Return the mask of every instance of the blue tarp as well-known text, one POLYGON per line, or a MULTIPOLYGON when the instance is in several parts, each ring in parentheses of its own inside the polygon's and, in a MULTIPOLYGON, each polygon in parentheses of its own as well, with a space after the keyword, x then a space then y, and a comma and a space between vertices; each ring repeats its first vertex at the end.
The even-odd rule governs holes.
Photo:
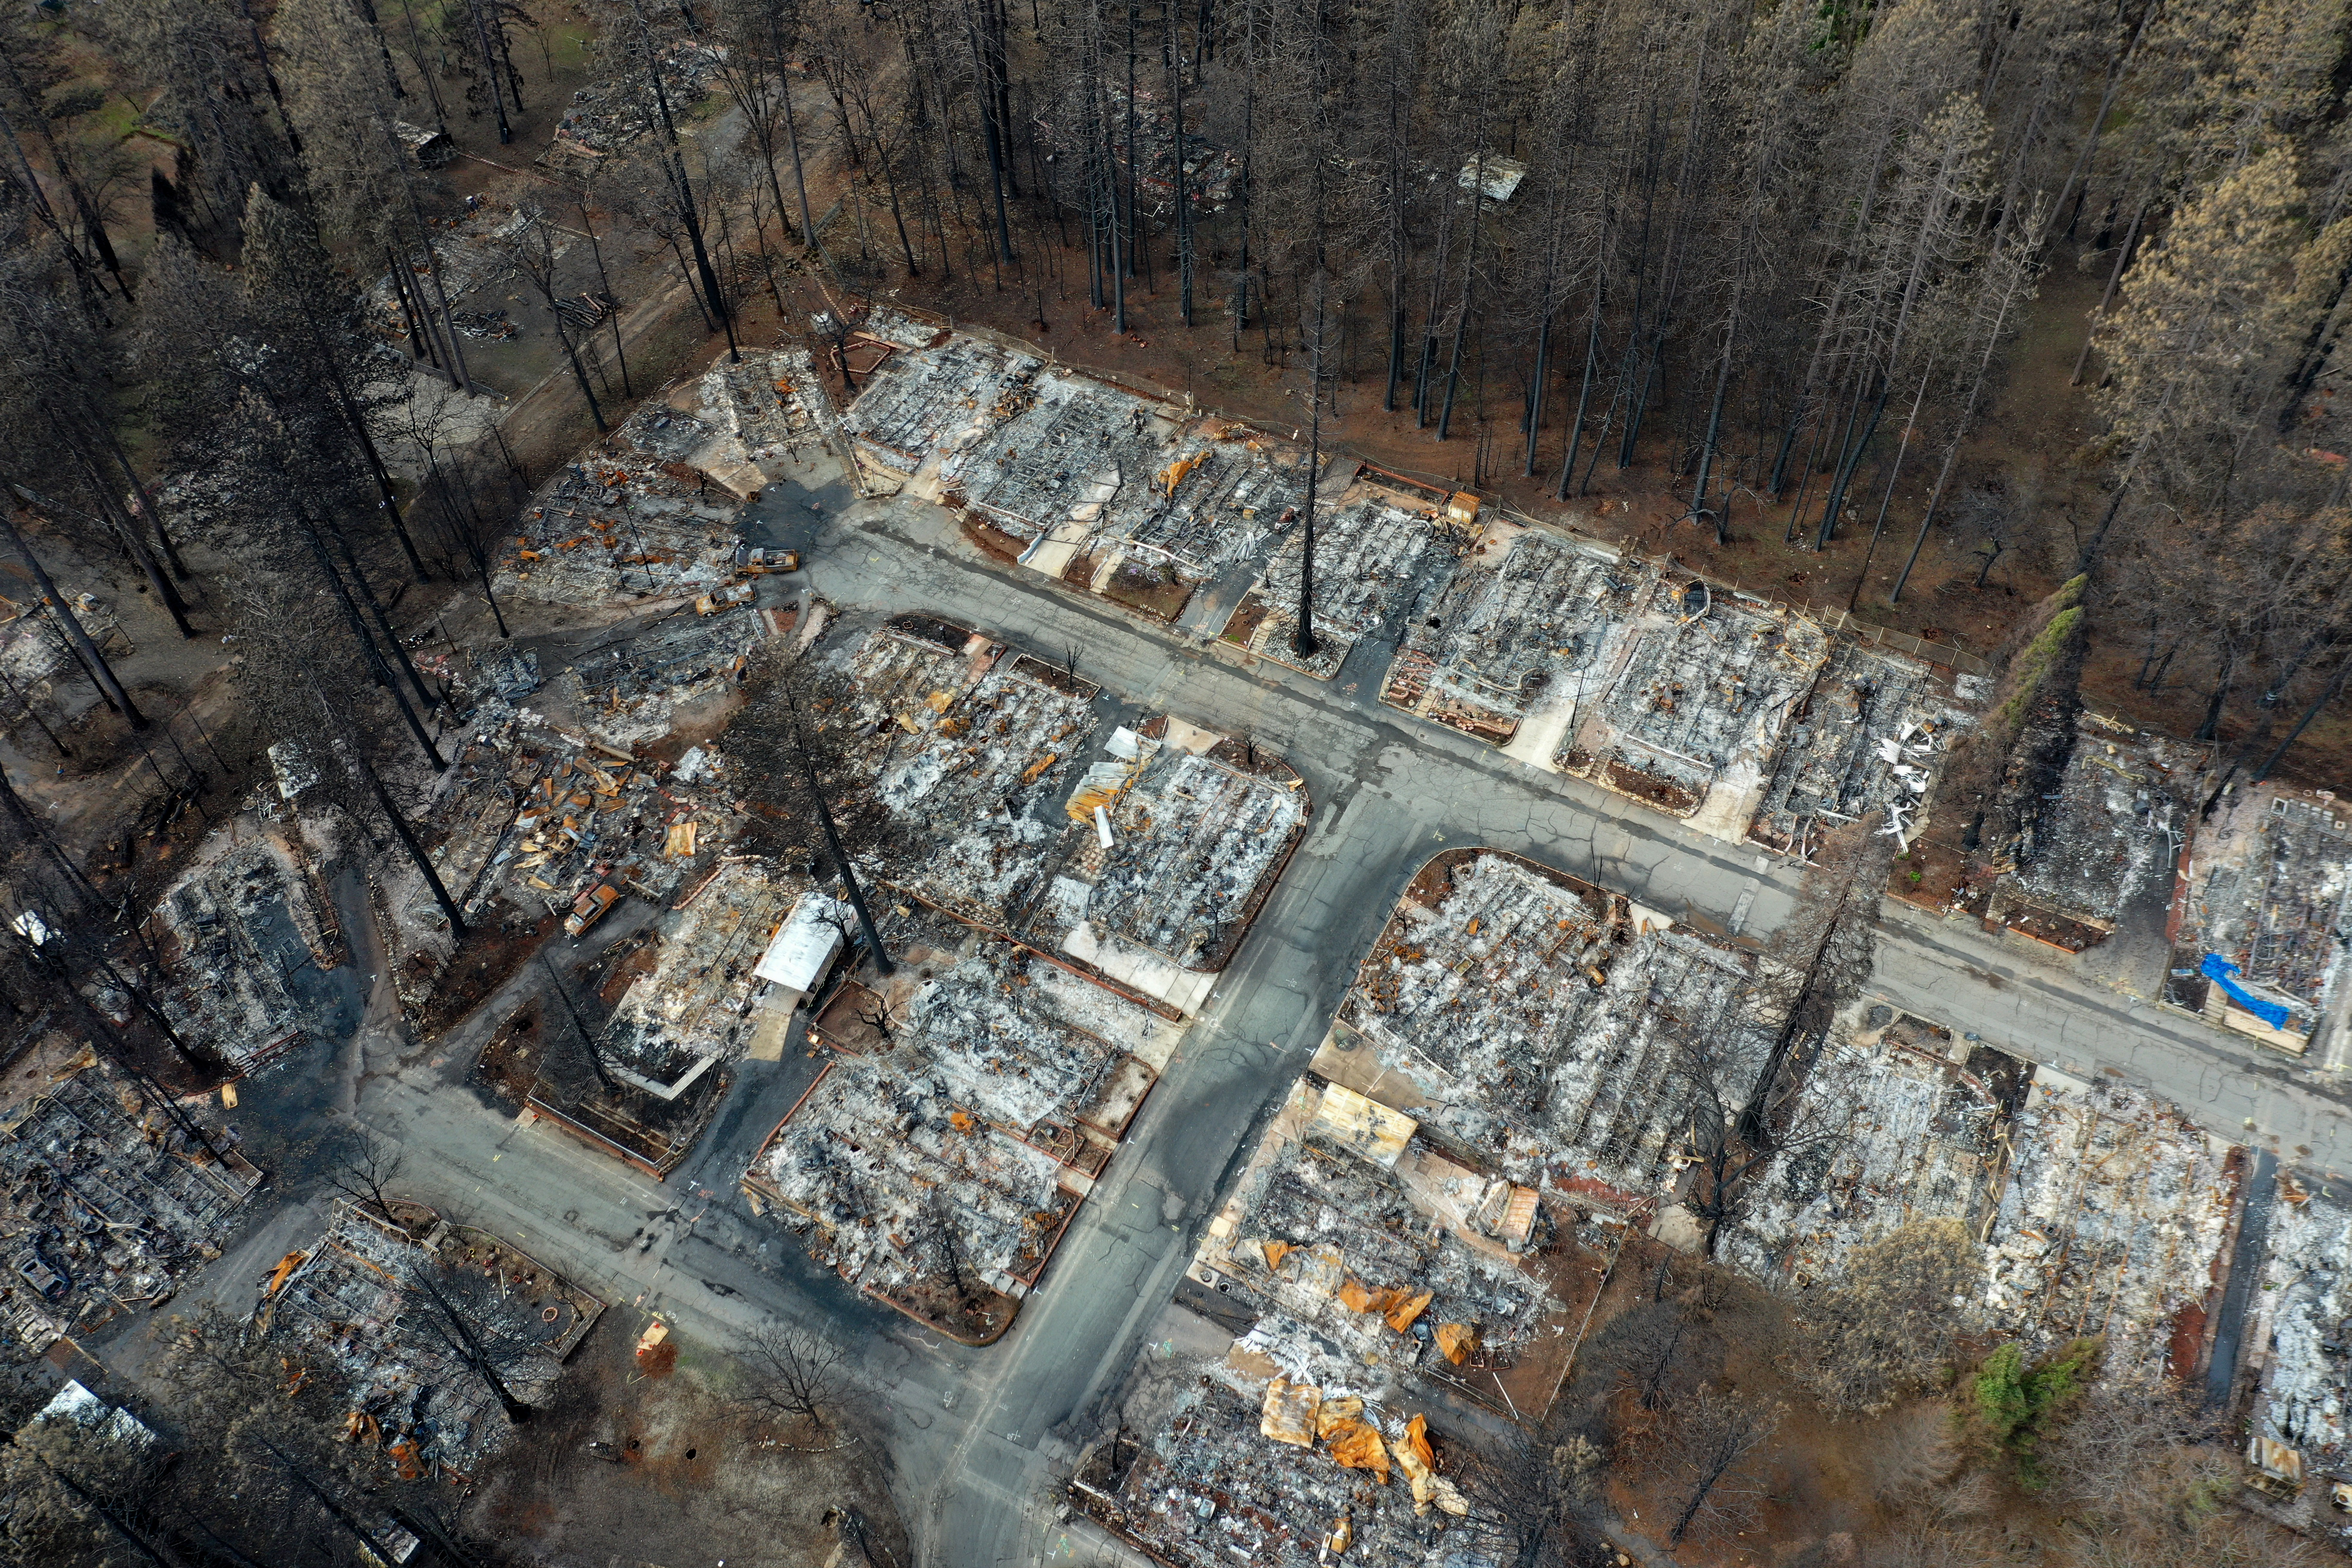
POLYGON ((2202 962, 2200 972, 2219 984, 2228 995, 2246 1010, 2275 1028, 2284 1029, 2290 1016, 2290 1009, 2286 1005, 2257 997, 2234 982, 2233 977, 2240 973, 2239 967, 2217 954, 2209 953, 2202 962))

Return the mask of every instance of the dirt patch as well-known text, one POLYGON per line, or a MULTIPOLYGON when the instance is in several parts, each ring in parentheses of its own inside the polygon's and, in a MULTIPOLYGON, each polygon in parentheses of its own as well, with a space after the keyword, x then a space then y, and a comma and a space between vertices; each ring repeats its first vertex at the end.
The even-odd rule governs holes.
POLYGON ((1118 566, 1103 587, 1101 596, 1166 623, 1173 623, 1192 595, 1192 589, 1165 566, 1146 566, 1131 562, 1118 566))
POLYGON ((532 924, 513 929, 486 917, 469 930, 466 940, 440 974, 420 1014, 419 1027, 425 1037, 436 1036, 463 1019, 509 979, 561 926, 561 918, 549 913, 532 924))
POLYGON ((535 1000, 517 1011, 493 1035, 478 1059, 474 1071, 476 1080, 518 1109, 525 1102, 539 1070, 541 1044, 539 1005, 535 1000))
POLYGON ((614 1310, 575 1353, 549 1407, 479 1474, 464 1523, 531 1562, 679 1563, 731 1561, 773 1568, 817 1568, 830 1560, 842 1536, 828 1514, 855 1514, 875 1544, 874 1561, 913 1561, 879 1466, 880 1445, 858 1424, 866 1395, 854 1394, 819 1426, 799 1418, 767 1418, 737 1399, 748 1390, 744 1369, 712 1349, 671 1335, 655 1349, 665 1370, 654 1376, 632 1351, 648 1319, 635 1311, 614 1310))
POLYGON ((959 523, 966 537, 988 555, 1006 563, 1016 563, 1029 543, 992 525, 974 510, 965 509, 957 512, 959 523))

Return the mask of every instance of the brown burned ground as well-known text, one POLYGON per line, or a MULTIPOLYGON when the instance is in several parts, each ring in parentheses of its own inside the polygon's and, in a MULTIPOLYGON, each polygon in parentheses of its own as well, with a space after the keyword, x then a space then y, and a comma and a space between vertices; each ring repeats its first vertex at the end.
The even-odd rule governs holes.
POLYGON ((831 1508, 854 1508, 894 1561, 910 1562, 905 1534, 887 1490, 884 1458, 870 1435, 848 1426, 817 1429, 803 1421, 770 1420, 730 1401, 740 1373, 726 1357, 674 1335, 642 1359, 633 1350, 649 1319, 632 1310, 608 1310, 567 1366, 552 1403, 480 1473, 466 1522, 474 1532, 496 1537, 514 1557, 555 1568, 604 1568, 612 1562, 679 1564, 723 1561, 768 1568, 819 1568, 836 1542, 824 1517, 831 1508))
POLYGON ((460 1021, 509 980, 561 927, 561 917, 551 913, 513 931, 497 918, 497 904, 478 918, 449 963, 444 968, 423 1009, 418 1029, 426 1037, 434 1037, 460 1021))

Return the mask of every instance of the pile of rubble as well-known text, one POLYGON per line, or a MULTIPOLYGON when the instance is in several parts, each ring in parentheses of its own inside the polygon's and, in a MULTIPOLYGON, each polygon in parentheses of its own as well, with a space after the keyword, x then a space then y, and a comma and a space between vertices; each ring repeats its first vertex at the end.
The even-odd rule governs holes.
POLYGON ((1539 1193, 1448 1157, 1417 1135, 1420 1123, 1353 1090, 1308 1077, 1297 1083, 1197 1251, 1191 1276, 1248 1310, 1275 1311, 1370 1374, 1388 1381, 1444 1366, 1510 1366, 1558 1302, 1519 1262, 1546 1220, 1539 1193))
POLYGON ((1303 831, 1309 805, 1299 776, 1287 764, 1234 741, 1162 718, 1136 730, 1115 730, 1102 759, 1080 781, 1066 806, 1072 851, 1051 885, 1051 894, 1031 923, 1043 940, 1118 973, 1136 965, 1105 950, 1123 944, 1198 973, 1220 970, 1227 963, 1303 831))
POLYGON ((1034 382, 1045 363, 1034 356, 1017 356, 981 340, 942 331, 924 334, 921 347, 903 348, 887 341, 887 326, 868 321, 866 339, 894 350, 867 380, 841 420, 857 458, 886 483, 905 481, 940 454, 971 446, 995 426, 1028 409, 1035 400, 1034 382))
MULTIPOLYGON (((721 589, 734 578, 740 536, 733 522, 732 496, 724 506, 706 503, 707 479, 677 458, 607 458, 593 452, 550 480, 520 521, 511 552, 500 563, 493 582, 497 595, 596 610, 648 599, 688 597, 721 589)), ((697 421, 698 448, 710 433, 697 421)), ((677 424, 685 415, 656 415, 677 424)))
POLYGON ((273 830, 236 842, 234 830, 214 835, 155 908, 159 958, 174 982, 163 999, 175 1029, 204 1042, 241 1071, 250 1073, 309 1040, 342 1037, 354 1023, 345 989, 326 977, 345 957, 335 916, 305 857, 273 830))
POLYGON ((1962 719, 1948 707, 1925 664, 1838 639, 1812 688, 1793 709, 1747 832, 1751 840, 1806 859, 1823 836, 1843 823, 1883 810, 1897 835, 1907 834, 1946 747, 1946 736, 1962 719))
POLYGON ((2201 1011, 2207 1017, 2290 1049, 2301 1050, 2326 1019, 2340 1016, 2352 991, 2346 984, 2347 954, 2352 954, 2352 831, 2331 797, 2269 788, 2234 792, 2220 819, 2200 833, 2178 905, 2171 999, 2201 1011))
POLYGON ((741 1057, 748 1042, 757 984, 752 972, 809 881, 771 862, 730 857, 679 906, 685 915, 660 945, 652 969, 634 981, 614 1008, 599 1047, 609 1068, 633 1086, 674 1100, 691 1076, 741 1057))
POLYGON ((752 653, 768 634, 771 622, 751 605, 741 604, 700 614, 677 611, 626 638, 583 650, 551 686, 550 704, 566 700, 583 730, 609 752, 631 754, 672 732, 680 710, 732 691, 747 668, 752 653))
POLYGON ((2242 1152, 2200 1131, 2178 1107, 2116 1082, 2080 1083, 2044 1067, 2015 1120, 2009 1180, 1990 1233, 1986 1304, 1996 1323, 2038 1354, 2077 1336, 2105 1335, 2106 1368, 2121 1375, 2154 1377, 2170 1365, 2176 1329, 2185 1313, 2199 1322, 2226 1270, 2226 1247, 2242 1169, 2242 1152))
POLYGON ((62 1336, 88 1334, 119 1312, 157 1306, 172 1298, 187 1277, 218 1256, 263 1174, 236 1152, 234 1133, 202 1124, 155 1089, 69 1047, 42 1051, 14 1073, 0 1132, 0 1227, 8 1235, 8 1273, 0 1289, 0 1312, 28 1352, 40 1352, 62 1336))
POLYGON ((2341 1473, 2352 1459, 2352 1348, 2343 1331, 2352 1317, 2352 1196, 2337 1186, 2306 1182, 2282 1172, 2269 1224, 2267 1254, 2242 1342, 2260 1368, 2253 1424, 2255 1437, 2297 1451, 2296 1469, 2308 1464, 2341 1473))
MULTIPOLYGON (((572 104, 558 122, 549 149, 534 161, 562 175, 580 177, 594 172, 606 158, 660 124, 660 102, 639 66, 631 63, 610 74, 592 71, 590 85, 575 89, 572 104)), ((725 56, 719 47, 688 38, 665 39, 655 61, 671 119, 683 121, 707 94, 725 56)))
POLYGON ((884 936, 899 965, 888 981, 839 986, 811 1023, 809 1037, 835 1053, 813 1088, 753 1159, 743 1183, 754 1204, 787 1210, 823 1261, 862 1288, 961 1340, 983 1342, 1000 1333, 1045 1268, 1055 1244, 1181 1038, 1181 1029, 1006 941, 974 931, 934 911, 910 911, 890 916, 884 936))
MULTIPOLYGON (((1829 658, 1829 637, 1817 625, 1789 611, 1751 608, 1693 583, 1657 592, 1637 619, 1604 695, 1562 742, 1556 759, 1565 770, 1679 817, 1696 815, 1720 780, 1740 795, 1760 789, 1790 715, 1829 658)), ((1738 810, 1742 828, 1751 813, 1738 810)))
POLYGON ((785 347, 748 354, 739 363, 720 362, 703 376, 698 388, 702 420, 717 431, 722 443, 699 465, 740 495, 775 477, 807 449, 823 449, 838 426, 830 398, 817 376, 810 352, 803 347, 785 347))
POLYGON ((511 1428, 486 1384, 449 1346, 456 1330, 443 1331, 426 1321, 433 1309, 417 1305, 408 1284, 418 1269, 436 1266, 484 1277, 480 1294, 469 1289, 458 1308, 512 1394, 527 1405, 545 1396, 568 1355, 601 1315, 604 1303, 482 1233, 452 1226, 415 1205, 395 1204, 389 1218, 354 1203, 338 1202, 325 1234, 310 1247, 287 1255, 264 1282, 254 1321, 258 1331, 286 1345, 289 1373, 298 1384, 323 1367, 350 1392, 346 1441, 383 1448, 404 1480, 435 1475, 462 1483, 511 1428))
MULTIPOLYGON (((1558 710, 1560 729, 1598 673, 1610 669, 1625 631, 1656 584, 1656 575, 1599 548, 1496 519, 1488 522, 1442 594, 1411 622, 1381 688, 1383 702, 1497 744, 1510 742, 1538 705, 1558 710)), ((1537 752, 1548 762, 1554 748, 1547 742, 1537 752)))
POLYGON ((846 661, 856 692, 859 745, 855 772, 872 780, 871 793, 894 816, 909 826, 912 842, 887 868, 887 879, 927 902, 993 930, 1007 930, 1045 879, 1057 833, 1046 815, 1069 760, 1091 745, 1097 688, 1042 661, 930 617, 908 615, 868 635, 846 661))
POLYGON ((2058 785, 2021 811, 2021 831, 2010 849, 2012 866, 1994 885, 1986 920, 2071 952, 2104 940, 2136 902, 2155 903, 2171 891, 2175 869, 2193 826, 2178 795, 2196 766, 2189 748, 2086 711, 2078 721, 2058 785))
MULTIPOLYGON (((485 207, 453 219, 429 235, 432 257, 416 254, 404 260, 405 275, 396 280, 390 273, 378 278, 366 293, 366 309, 377 332, 390 343, 405 340, 411 321, 403 297, 420 302, 446 299, 453 308, 480 289, 501 292, 514 277, 516 265, 510 241, 530 224, 529 215, 520 209, 498 210, 485 207)), ((454 310, 453 314, 460 329, 478 338, 510 337, 514 331, 501 310, 485 313, 454 310)), ((560 258, 571 246, 568 236, 556 239, 554 253, 560 258)))
POLYGON ((1334 501, 1318 501, 1315 544, 1314 630, 1318 647, 1313 654, 1299 654, 1292 645, 1305 556, 1304 531, 1294 521, 1287 526, 1265 572, 1236 606, 1221 636, 1248 651, 1325 679, 1333 677, 1359 640, 1403 633, 1404 622, 1427 618, 1426 606, 1442 596, 1475 527, 1475 500, 1435 502, 1430 498, 1359 478, 1334 501))
POLYGON ((1579 880, 1502 851, 1464 849, 1441 853, 1417 875, 1364 963, 1313 1066, 1317 1073, 1420 1119, 1423 1129, 1522 1184, 1570 1193, 1580 1205, 1625 1215, 1652 1204, 1686 1123, 1690 1102, 1683 1063, 1685 1037, 1703 1036, 1721 1065, 1726 1100, 1742 1103, 1769 1051, 1776 1021, 1752 955, 1664 927, 1669 922, 1579 880))
POLYGON ((1498 1568, 1503 1531, 1454 1525, 1472 1509, 1447 1474, 1446 1448, 1421 1413, 1367 1390, 1361 1372, 1327 1359, 1307 1384, 1219 1363, 1178 1395, 1165 1418, 1142 1435, 1121 1433, 1089 1454, 1072 1480, 1068 1495, 1078 1509, 1170 1568, 1221 1568, 1234 1563, 1304 1567, 1338 1561, 1374 1568, 1498 1568))
POLYGON ((1881 1006, 1872 1008, 1863 1026, 1830 1046, 1824 1061, 1799 1092, 1806 1097, 1836 1094, 1849 1109, 1839 1112, 1842 1137, 1825 1147, 1767 1166, 1755 1191, 1721 1236, 1719 1256, 1759 1279, 1802 1288, 1838 1276, 1848 1255, 1911 1222, 1937 1218, 1957 1218, 1981 1236, 2000 1197, 2009 1156, 2011 1119, 2026 1093, 2034 1068, 2001 1053, 1957 1039, 1948 1028, 1881 1006))

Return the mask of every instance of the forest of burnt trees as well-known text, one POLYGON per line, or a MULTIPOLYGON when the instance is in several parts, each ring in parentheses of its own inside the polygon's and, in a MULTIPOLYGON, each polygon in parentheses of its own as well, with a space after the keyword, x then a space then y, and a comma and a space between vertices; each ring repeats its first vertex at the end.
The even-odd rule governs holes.
MULTIPOLYGON (((244 533, 297 574, 357 569, 305 541, 394 531, 407 567, 482 578, 499 489, 463 462, 403 524, 376 444, 399 416, 372 405, 380 339, 358 325, 357 289, 392 271, 409 354, 466 388, 467 352, 424 237, 451 203, 406 155, 394 126, 478 121, 509 136, 532 53, 559 13, 590 31, 589 78, 646 131, 598 168, 546 181, 554 220, 625 225, 673 252, 707 326, 728 336, 757 275, 790 325, 782 272, 841 297, 989 295, 1085 298, 1121 334, 1139 300, 1171 301, 1191 352, 1304 369, 1316 410, 1399 410, 1423 439, 1477 446, 1429 462, 1571 503, 1632 469, 1674 498, 1695 539, 1760 533, 1807 548, 1868 541, 1853 609, 1919 595, 1921 563, 2004 561, 2051 585, 2087 570, 2090 620, 2116 683, 2194 700, 2182 727, 2257 760, 2305 728, 2352 676, 2343 611, 2346 463, 2331 412, 2352 250, 2352 147, 2343 135, 2347 13, 2336 0, 2216 5, 2180 0, 1906 0, 1885 5, 1345 0, 593 0, 583 7, 499 0, 111 0, 13 12, 0 29, 8 178, 0 194, 9 473, 181 616, 183 566, 141 479, 240 465, 317 515, 289 531, 276 508, 244 533), (1994 430, 2029 329, 2057 336, 2074 384, 2038 389, 1994 430), (2094 320, 2036 309, 2051 268, 2074 270, 2094 320), (160 160, 106 130, 126 102, 173 145, 160 160), (727 147, 678 130, 699 108, 728 130, 727 147)), ((629 377, 617 328, 562 342, 584 403, 629 377)))

